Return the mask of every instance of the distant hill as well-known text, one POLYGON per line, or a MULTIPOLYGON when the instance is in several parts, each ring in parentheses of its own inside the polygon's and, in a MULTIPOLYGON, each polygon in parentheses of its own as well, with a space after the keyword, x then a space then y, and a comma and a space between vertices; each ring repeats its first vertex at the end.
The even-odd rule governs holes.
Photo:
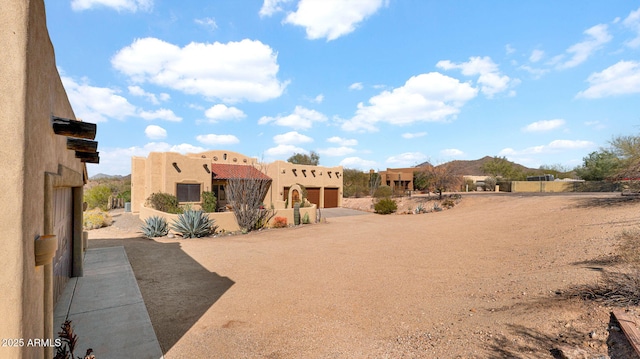
POLYGON ((101 173, 95 175, 90 177, 89 179, 93 181, 100 180, 126 180, 131 178, 131 175, 121 176, 123 175, 109 175, 101 173))
MULTIPOLYGON (((451 166, 453 173, 457 175, 482 176, 487 174, 482 170, 482 166, 486 163, 491 161, 495 157, 486 156, 476 160, 455 160, 440 165, 446 165, 451 166)), ((520 170, 525 173, 539 174, 543 174, 544 171, 527 167, 513 162, 510 162, 515 168, 520 170)), ((415 166, 417 167, 430 166, 429 161, 415 166)))

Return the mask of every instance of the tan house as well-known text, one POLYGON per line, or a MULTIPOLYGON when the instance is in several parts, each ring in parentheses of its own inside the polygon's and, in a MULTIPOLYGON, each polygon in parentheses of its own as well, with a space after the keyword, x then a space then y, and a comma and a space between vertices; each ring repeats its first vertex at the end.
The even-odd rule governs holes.
POLYGON ((389 168, 385 171, 380 171, 379 174, 381 178, 381 185, 386 185, 391 187, 397 191, 414 191, 413 177, 414 179, 414 172, 420 169, 415 167, 411 167, 409 168, 389 168))
POLYGON ((86 177, 85 163, 98 161, 97 143, 91 140, 95 134, 96 126, 76 121, 56 67, 54 51, 46 25, 44 0, 3 0, 0 15, 0 48, 4 49, 0 74, 0 136, 3 142, 0 148, 0 166, 3 172, 0 178, 2 210, 0 217, 0 230, 2 237, 0 284, 0 336, 3 340, 24 339, 24 346, 16 342, 0 348, 1 358, 53 358, 53 348, 49 346, 28 346, 26 340, 38 338, 52 340, 58 336, 53 327, 53 309, 56 300, 70 276, 82 276, 84 246, 82 224, 83 187, 86 177))
MULTIPOLYGON (((140 213, 143 219, 152 213, 145 206, 145 201, 151 194, 160 192, 175 195, 181 204, 192 204, 198 207, 202 202, 202 191, 212 191, 217 197, 219 211, 223 212, 227 210, 226 182, 231 178, 248 179, 259 179, 272 182, 263 201, 266 207, 271 207, 282 210, 292 207, 293 203, 305 197, 317 208, 338 207, 342 205, 342 166, 331 167, 300 165, 279 161, 267 164, 260 163, 254 158, 230 151, 215 150, 194 154, 182 154, 170 152, 152 152, 146 157, 132 157, 132 187, 131 208, 133 213, 140 213)), ((235 227, 233 223, 229 223, 222 212, 215 220, 222 227, 232 231, 235 227)))

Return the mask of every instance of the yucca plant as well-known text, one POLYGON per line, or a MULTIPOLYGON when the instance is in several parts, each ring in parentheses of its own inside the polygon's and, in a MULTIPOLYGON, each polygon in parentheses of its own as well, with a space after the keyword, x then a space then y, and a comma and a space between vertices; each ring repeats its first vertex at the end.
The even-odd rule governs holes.
POLYGON ((149 217, 145 220, 145 224, 141 228, 144 235, 149 238, 166 236, 168 233, 168 225, 166 219, 162 217, 158 216, 149 217))
POLYGON ((173 223, 171 229, 181 234, 183 238, 200 238, 214 233, 217 228, 214 224, 215 221, 211 219, 201 210, 187 210, 178 216, 178 217, 173 223))

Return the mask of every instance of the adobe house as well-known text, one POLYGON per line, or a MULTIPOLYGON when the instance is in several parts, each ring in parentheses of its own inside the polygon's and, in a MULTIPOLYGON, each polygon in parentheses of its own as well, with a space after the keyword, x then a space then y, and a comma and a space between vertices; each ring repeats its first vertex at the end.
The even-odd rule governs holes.
POLYGON ((406 191, 414 191, 413 177, 414 179, 414 172, 420 169, 415 167, 411 167, 409 168, 389 168, 385 171, 380 171, 381 185, 386 185, 391 187, 395 190, 406 191))
POLYGON ((278 161, 268 164, 261 164, 255 159, 233 151, 215 150, 201 153, 184 155, 171 152, 152 152, 146 157, 132 157, 132 196, 131 200, 132 212, 138 213, 150 195, 159 192, 175 195, 181 204, 201 204, 201 193, 205 191, 215 192, 221 209, 226 203, 225 183, 228 179, 241 177, 260 178, 271 181, 271 186, 264 199, 265 205, 280 209, 288 207, 306 191, 307 199, 319 208, 338 207, 342 205, 342 166, 333 167, 298 165, 282 161, 278 161))
POLYGON ((30 347, 26 345, 28 339, 53 339, 58 336, 53 327, 53 310, 56 300, 70 276, 82 276, 84 246, 82 226, 83 198, 83 186, 87 178, 85 162, 98 162, 97 143, 90 140, 95 137, 96 125, 76 121, 56 67, 53 47, 49 37, 43 0, 3 0, 0 15, 0 48, 4 49, 0 74, 0 136, 3 142, 0 148, 0 167, 3 173, 0 177, 2 212, 0 216, 0 229, 2 240, 0 283, 0 319, 0 339, 25 339, 25 345, 0 347, 0 358, 53 358, 53 347, 30 347))

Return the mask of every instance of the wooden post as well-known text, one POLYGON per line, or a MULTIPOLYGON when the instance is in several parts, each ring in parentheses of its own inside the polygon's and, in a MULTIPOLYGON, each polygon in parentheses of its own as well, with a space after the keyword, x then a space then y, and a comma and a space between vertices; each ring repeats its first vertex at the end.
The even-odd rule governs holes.
POLYGON ((82 138, 91 140, 95 139, 97 128, 97 124, 90 123, 52 116, 52 125, 54 132, 59 135, 69 136, 78 138, 82 138))
POLYGON ((67 138, 67 149, 74 150, 78 152, 97 153, 98 142, 94 141, 74 138, 67 138))

